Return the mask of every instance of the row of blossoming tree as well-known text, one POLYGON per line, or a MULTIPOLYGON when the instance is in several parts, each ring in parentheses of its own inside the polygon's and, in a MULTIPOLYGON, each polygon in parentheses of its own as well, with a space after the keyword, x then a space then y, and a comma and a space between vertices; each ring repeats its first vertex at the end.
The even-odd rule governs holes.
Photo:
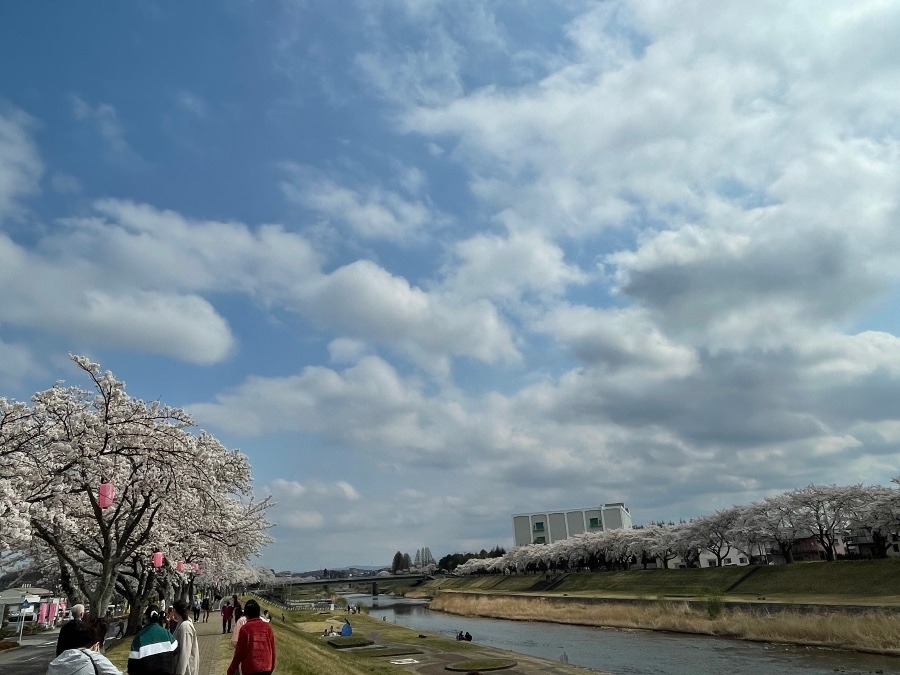
MULTIPOLYGON (((615 568, 638 564, 658 564, 665 569, 676 559, 688 566, 699 566, 702 553, 707 552, 720 567, 733 550, 744 554, 748 560, 766 560, 768 551, 777 551, 786 563, 792 562, 795 543, 812 538, 820 545, 827 560, 836 560, 836 548, 841 540, 849 536, 861 537, 871 542, 874 557, 884 557, 895 536, 900 535, 900 489, 859 484, 851 486, 831 486, 813 485, 785 492, 745 506, 737 506, 679 524, 657 524, 631 529, 617 529, 579 535, 549 544, 534 544, 514 548, 504 555, 487 559, 472 559, 456 568, 456 574, 498 573, 615 568)), ((900 485, 900 478, 894 478, 893 483, 900 485)))
POLYGON ((252 583, 260 573, 247 563, 267 540, 269 499, 258 501, 252 497, 250 463, 242 453, 229 449, 208 433, 196 430, 193 420, 184 410, 128 396, 124 383, 84 357, 71 357, 92 384, 90 390, 61 383, 35 394, 29 403, 0 399, 0 553, 25 559, 52 577, 57 577, 69 598, 85 598, 92 608, 105 609, 116 592, 127 599, 134 613, 129 623, 137 622, 139 610, 161 589, 173 586, 187 594, 195 584, 252 583))

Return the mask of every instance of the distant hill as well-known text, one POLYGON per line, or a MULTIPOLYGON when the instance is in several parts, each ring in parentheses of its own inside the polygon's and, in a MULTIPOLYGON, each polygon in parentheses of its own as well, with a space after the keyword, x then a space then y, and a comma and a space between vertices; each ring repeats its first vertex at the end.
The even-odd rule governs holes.
MULTIPOLYGON (((351 566, 331 567, 327 567, 329 574, 338 573, 343 573, 352 574, 358 572, 374 573, 383 570, 389 569, 389 566, 381 565, 382 566, 362 565, 349 565, 351 566)), ((292 572, 293 576, 301 576, 306 577, 321 576, 324 569, 320 569, 297 572, 292 572)))

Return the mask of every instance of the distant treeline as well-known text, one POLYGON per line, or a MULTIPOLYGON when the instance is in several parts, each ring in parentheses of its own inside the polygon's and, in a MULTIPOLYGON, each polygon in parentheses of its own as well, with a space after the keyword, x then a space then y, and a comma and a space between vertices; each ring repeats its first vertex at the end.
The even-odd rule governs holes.
POLYGON ((447 554, 438 561, 438 568, 447 571, 452 571, 457 567, 470 560, 475 559, 484 559, 501 557, 506 554, 506 550, 498 545, 490 550, 490 551, 483 549, 478 553, 470 553, 472 552, 447 554))

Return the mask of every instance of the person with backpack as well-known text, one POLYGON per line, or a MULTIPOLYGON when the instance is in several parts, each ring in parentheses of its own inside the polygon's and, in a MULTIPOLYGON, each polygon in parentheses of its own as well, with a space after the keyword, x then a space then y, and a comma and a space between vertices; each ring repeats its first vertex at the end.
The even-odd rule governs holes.
POLYGON ((108 628, 107 622, 98 618, 82 623, 80 627, 72 631, 70 638, 72 646, 62 651, 48 666, 47 675, 122 675, 121 671, 112 664, 101 652, 108 628))

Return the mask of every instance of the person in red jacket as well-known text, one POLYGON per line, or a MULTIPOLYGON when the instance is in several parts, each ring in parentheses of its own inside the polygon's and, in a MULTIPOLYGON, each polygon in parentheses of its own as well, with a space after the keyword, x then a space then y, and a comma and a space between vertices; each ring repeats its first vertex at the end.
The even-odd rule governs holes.
POLYGON ((250 599, 244 606, 244 611, 247 621, 240 630, 234 655, 226 675, 236 675, 239 666, 241 675, 271 675, 275 667, 275 649, 274 634, 270 623, 263 621, 260 617, 260 607, 256 600, 250 599))

